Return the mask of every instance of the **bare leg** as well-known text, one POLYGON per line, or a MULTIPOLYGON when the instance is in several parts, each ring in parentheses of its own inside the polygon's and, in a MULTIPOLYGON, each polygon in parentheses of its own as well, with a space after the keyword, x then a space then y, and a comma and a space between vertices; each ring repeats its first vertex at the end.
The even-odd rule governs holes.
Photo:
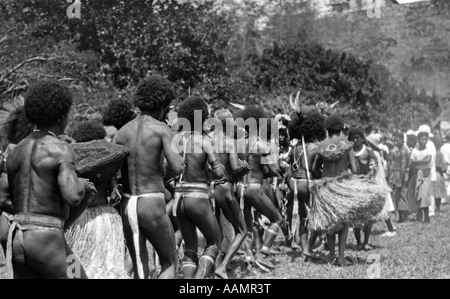
POLYGON ((182 217, 180 217, 180 226, 186 245, 186 249, 195 250, 198 245, 198 242, 192 242, 187 239, 192 237, 190 234, 192 231, 192 227, 189 228, 189 232, 185 230, 184 224, 190 222, 198 228, 205 238, 206 242, 206 247, 202 256, 200 257, 197 271, 194 278, 204 278, 208 276, 215 263, 215 261, 219 253, 221 242, 221 237, 219 225, 211 207, 209 200, 202 198, 197 198, 185 197, 183 200, 183 206, 182 217))
MULTIPOLYGON (((175 236, 172 224, 169 217, 166 212, 166 204, 164 198, 148 198, 142 197, 138 199, 137 207, 138 213, 138 222, 143 234, 152 245, 158 255, 161 266, 161 271, 158 278, 163 279, 172 279, 176 277, 177 261, 177 254, 175 236)), ((143 245, 141 243, 141 260, 148 270, 148 254, 146 248, 145 240, 143 245)), ((148 278, 148 273, 144 273, 148 278)))
POLYGON ((288 234, 288 242, 292 241, 294 237, 291 232, 292 232, 292 227, 293 211, 294 203, 293 192, 289 192, 288 196, 287 197, 286 214, 286 217, 287 223, 284 225, 287 226, 288 234))
POLYGON ((363 249, 367 251, 371 250, 372 249, 369 244, 369 241, 372 229, 373 223, 369 223, 368 225, 364 226, 364 240, 363 249))
POLYGON ((335 233, 330 233, 332 234, 327 234, 327 238, 329 251, 329 255, 328 258, 329 262, 333 262, 334 261, 336 257, 335 250, 335 243, 336 237, 335 233))
POLYGON ((361 228, 356 228, 355 226, 354 231, 354 233, 357 244, 357 247, 360 248, 361 248, 361 228))
POLYGON ((250 188, 246 188, 245 195, 248 202, 259 212, 268 218, 271 222, 270 226, 266 232, 266 234, 261 251, 263 253, 268 252, 270 247, 274 241, 283 222, 283 218, 275 206, 267 196, 261 189, 257 188, 252 188, 248 187, 250 188))
POLYGON ((220 278, 227 279, 228 277, 226 271, 227 267, 229 263, 236 253, 241 246, 245 239, 247 232, 247 227, 245 223, 244 217, 241 211, 238 203, 235 199, 233 194, 231 190, 232 186, 231 184, 225 184, 222 186, 217 186, 216 199, 216 203, 218 203, 223 211, 225 218, 231 223, 233 227, 235 232, 235 236, 231 244, 222 261, 214 273, 220 278), (223 195, 227 195, 227 197, 223 198, 222 194, 223 195))
POLYGON ((337 261, 339 265, 346 266, 350 265, 350 264, 346 259, 345 261, 345 256, 346 242, 348 234, 348 227, 344 227, 339 233, 339 255, 337 261))
POLYGON ((310 237, 308 241, 308 252, 312 253, 313 252, 313 248, 319 234, 315 231, 311 231, 310 237))
POLYGON ((385 219, 386 226, 387 224, 388 230, 389 232, 393 232, 395 231, 392 223, 390 218, 386 220, 385 219))
POLYGON ((129 250, 126 247, 125 260, 125 265, 126 271, 129 277, 131 277, 133 274, 133 264, 129 250))
POLYGON ((0 216, 0 243, 4 252, 4 256, 6 256, 6 251, 7 239, 10 226, 9 222, 6 217, 7 216, 1 215, 0 216))
MULTIPOLYGON (((122 201, 121 208, 122 221, 126 246, 128 250, 130 258, 132 262, 133 278, 136 279, 146 279, 148 276, 150 271, 149 268, 148 263, 145 263, 141 260, 143 271, 144 278, 139 276, 137 261, 136 248, 134 242, 133 234, 129 220, 128 215, 125 211, 125 209, 128 203, 129 199, 123 197, 122 201)), ((147 252, 146 243, 145 245, 145 240, 141 239, 146 237, 141 233, 139 235, 139 244, 138 244, 140 252, 140 259, 143 256, 142 251, 147 252)), ((140 224, 139 221, 139 214, 138 217, 138 224, 140 224)), ((143 232, 140 228, 139 232, 143 232)))
POLYGON ((308 240, 308 227, 307 216, 308 218, 307 204, 309 204, 310 199, 310 195, 308 185, 308 180, 300 180, 294 181, 290 180, 290 189, 294 190, 295 186, 292 185, 297 183, 298 201, 298 206, 299 210, 298 213, 300 217, 300 224, 299 229, 300 237, 300 241, 303 253, 306 257, 317 258, 313 254, 310 248, 308 240))
POLYGON ((20 244, 17 231, 13 243, 15 276, 22 278, 32 278, 30 277, 49 279, 60 279, 77 278, 86 279, 87 277, 81 263, 69 266, 68 262, 73 262, 74 258, 73 253, 65 241, 63 233, 45 230, 40 231, 27 231, 23 232, 23 245, 20 244))
POLYGON ((198 247, 198 237, 196 228, 194 223, 186 216, 182 212, 178 212, 178 219, 180 223, 180 230, 184 240, 185 244, 184 259, 183 257, 182 267, 183 279, 193 279, 197 270, 198 260, 198 253, 197 255, 198 247))
POLYGON ((299 202, 300 228, 299 227, 300 235, 300 241, 302 249, 302 253, 305 257, 312 258, 318 258, 311 252, 308 240, 307 215, 306 205, 302 202, 300 204, 299 202))

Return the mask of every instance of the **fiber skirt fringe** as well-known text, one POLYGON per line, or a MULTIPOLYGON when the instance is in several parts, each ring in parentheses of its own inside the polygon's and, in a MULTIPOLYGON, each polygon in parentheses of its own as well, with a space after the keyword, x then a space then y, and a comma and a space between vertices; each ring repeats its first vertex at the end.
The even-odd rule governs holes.
POLYGON ((375 184, 366 177, 359 175, 346 175, 335 178, 329 178, 311 181, 309 186, 312 196, 312 200, 309 217, 309 228, 316 231, 330 233, 338 231, 346 226, 358 226, 373 220, 375 215, 379 215, 385 205, 386 193, 389 192, 389 188, 375 184))
POLYGON ((65 231, 65 236, 68 244, 73 251, 80 259, 81 264, 86 272, 89 279, 127 279, 128 277, 125 268, 125 245, 122 222, 121 218, 116 209, 109 205, 88 207, 83 214, 65 231))

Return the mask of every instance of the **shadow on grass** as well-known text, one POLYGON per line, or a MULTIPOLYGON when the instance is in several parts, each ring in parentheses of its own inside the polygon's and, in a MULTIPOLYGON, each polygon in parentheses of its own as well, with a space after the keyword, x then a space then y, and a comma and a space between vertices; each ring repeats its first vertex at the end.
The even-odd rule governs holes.
POLYGON ((373 231, 372 229, 371 235, 375 236, 379 236, 387 232, 385 231, 387 230, 382 230, 374 229, 373 231))
POLYGON ((346 250, 361 252, 365 252, 369 253, 378 249, 382 249, 385 247, 381 246, 372 244, 369 244, 372 249, 372 250, 367 251, 359 248, 356 244, 352 243, 346 245, 346 250))

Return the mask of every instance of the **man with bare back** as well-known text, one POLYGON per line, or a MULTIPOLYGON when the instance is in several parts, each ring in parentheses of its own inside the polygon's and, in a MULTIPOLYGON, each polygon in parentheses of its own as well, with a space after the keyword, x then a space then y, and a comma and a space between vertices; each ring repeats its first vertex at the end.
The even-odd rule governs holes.
POLYGON ((219 254, 222 239, 219 226, 214 211, 214 200, 211 196, 208 182, 211 177, 216 180, 224 179, 224 167, 220 161, 209 136, 203 133, 203 124, 209 114, 208 106, 202 98, 196 97, 186 98, 179 106, 178 115, 181 122, 184 139, 182 152, 185 160, 186 167, 181 179, 177 185, 177 188, 181 194, 175 205, 177 217, 182 235, 185 242, 185 251, 182 265, 183 279, 204 279, 209 275, 219 254), (198 258, 198 242, 197 227, 205 239, 206 245, 200 258, 198 258))
MULTIPOLYGON (((344 126, 344 120, 338 115, 334 114, 326 118, 324 127, 328 133, 328 135, 326 139, 319 143, 319 146, 317 158, 322 161, 322 178, 334 178, 344 176, 349 174, 349 168, 353 174, 357 172, 356 164, 352 148, 353 146, 342 133, 344 126)), ((335 250, 335 234, 339 234, 339 253, 336 262, 339 265, 346 266, 350 264, 345 258, 344 254, 348 232, 348 225, 335 232, 328 232, 327 236, 329 253, 329 259, 332 263, 336 259, 335 250)), ((318 167, 319 164, 316 160, 314 168, 318 167)))
MULTIPOLYGON (((25 112, 27 117, 36 127, 33 133, 19 143, 10 153, 7 160, 7 168, 9 191, 14 217, 10 228, 7 246, 7 269, 9 278, 69 278, 68 272, 68 257, 73 254, 65 239, 63 230, 73 222, 84 210, 92 200, 96 193, 95 187, 85 179, 79 179, 75 171, 74 164, 75 158, 74 153, 67 143, 59 141, 57 136, 63 133, 67 124, 68 114, 73 101, 70 91, 65 87, 56 82, 42 81, 29 87, 25 99, 25 112)), ((85 272, 80 265, 79 271, 80 277, 74 278, 86 278, 85 272)))
POLYGON ((141 111, 140 115, 122 127, 115 136, 115 143, 129 147, 130 153, 121 170, 123 181, 123 196, 122 209, 124 232, 127 244, 134 265, 134 278, 146 279, 149 275, 148 256, 146 245, 146 239, 152 244, 159 257, 161 268, 158 278, 175 278, 177 273, 177 255, 174 231, 166 210, 165 191, 163 176, 163 158, 166 158, 170 167, 177 175, 182 173, 184 169, 183 161, 178 152, 172 150, 171 143, 173 135, 172 131, 164 121, 172 100, 175 96, 173 88, 169 81, 160 77, 150 77, 139 84, 134 98, 135 104, 141 111))
POLYGON ((265 165, 269 176, 276 176, 281 172, 278 163, 272 160, 272 156, 271 149, 267 141, 260 137, 260 133, 269 128, 267 124, 269 120, 266 113, 260 108, 248 106, 243 109, 237 117, 244 121, 245 138, 239 141, 238 149, 240 158, 248 163, 250 167, 250 171, 238 185, 237 191, 245 200, 244 214, 248 228, 253 227, 252 214, 251 209, 254 208, 260 213, 269 219, 270 225, 266 231, 265 236, 260 252, 266 256, 270 255, 270 248, 278 234, 279 231, 283 224, 284 220, 274 203, 270 199, 264 192, 262 186, 265 175, 264 167, 265 165), (250 128, 252 120, 256 126, 254 128, 250 128), (263 120, 267 122, 265 127, 263 120))
POLYGON ((290 177, 288 182, 290 191, 289 197, 290 207, 294 206, 293 212, 299 216, 300 220, 296 227, 290 228, 295 232, 296 228, 299 230, 300 242, 302 253, 306 258, 318 258, 312 253, 312 248, 317 237, 317 233, 313 231, 310 238, 311 242, 308 241, 308 221, 307 223, 308 214, 307 207, 311 206, 309 187, 310 181, 321 176, 320 170, 312 167, 318 150, 317 143, 325 138, 324 116, 315 108, 297 112, 293 115, 289 124, 289 134, 298 141, 289 153, 288 160, 290 164, 290 177))
POLYGON ((220 278, 225 279, 229 278, 226 272, 229 263, 244 241, 247 233, 247 227, 245 223, 244 217, 234 194, 234 183, 236 176, 248 171, 248 163, 239 160, 236 146, 236 142, 232 136, 234 133, 234 121, 233 116, 229 110, 222 109, 216 112, 214 116, 222 122, 222 130, 215 130, 215 134, 213 138, 215 148, 221 163, 225 166, 224 171, 224 177, 214 182, 214 191, 216 207, 216 215, 222 211, 226 219, 230 222, 234 229, 235 233, 234 237, 220 265, 215 271, 215 275, 220 278))

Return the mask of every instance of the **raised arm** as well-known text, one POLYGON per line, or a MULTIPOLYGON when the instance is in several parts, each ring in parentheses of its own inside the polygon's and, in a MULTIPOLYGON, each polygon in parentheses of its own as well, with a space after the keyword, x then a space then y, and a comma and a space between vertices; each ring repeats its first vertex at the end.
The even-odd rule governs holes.
POLYGON ((162 123, 160 132, 161 134, 161 140, 164 154, 169 166, 176 175, 180 175, 184 172, 185 166, 183 159, 179 153, 175 151, 171 144, 174 135, 170 128, 166 125, 162 123))

